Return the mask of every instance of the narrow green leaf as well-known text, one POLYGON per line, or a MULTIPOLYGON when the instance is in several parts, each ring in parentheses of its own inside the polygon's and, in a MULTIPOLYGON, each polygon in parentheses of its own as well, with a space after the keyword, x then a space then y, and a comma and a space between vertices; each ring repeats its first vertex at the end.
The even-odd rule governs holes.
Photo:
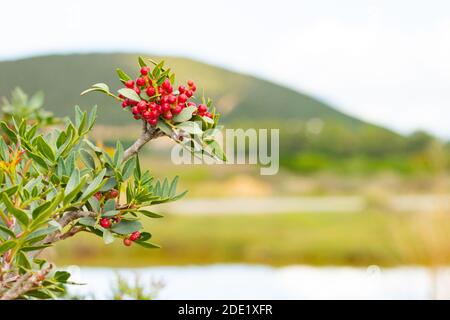
POLYGON ((14 215, 21 224, 21 225, 25 227, 28 226, 29 220, 29 218, 27 214, 22 210, 18 208, 16 208, 9 198, 5 193, 2 193, 2 196, 3 202, 8 210, 8 212, 14 215))

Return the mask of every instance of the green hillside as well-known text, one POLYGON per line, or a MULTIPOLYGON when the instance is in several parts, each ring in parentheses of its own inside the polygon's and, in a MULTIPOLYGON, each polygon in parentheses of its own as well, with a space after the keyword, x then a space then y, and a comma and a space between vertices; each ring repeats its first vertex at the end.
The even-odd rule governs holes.
MULTIPOLYGON (((8 95, 15 86, 21 86, 27 93, 42 90, 46 93, 46 108, 53 111, 58 115, 66 115, 76 103, 85 108, 97 103, 105 112, 99 114, 99 122, 107 124, 123 124, 124 121, 131 122, 131 117, 125 116, 118 104, 112 100, 99 94, 80 97, 79 93, 95 82, 105 82, 113 88, 119 88, 120 83, 115 73, 115 67, 119 67, 131 74, 137 70, 137 54, 84 54, 82 55, 61 55, 37 57, 15 61, 8 61, 0 62, 0 96, 8 95)), ((332 120, 348 125, 362 124, 358 120, 343 114, 321 102, 306 95, 266 81, 188 59, 180 58, 164 58, 172 69, 176 71, 177 80, 185 81, 189 78, 196 80, 199 88, 198 93, 205 87, 205 95, 210 96, 217 104, 218 108, 223 114, 225 120, 271 120, 278 119, 307 120, 318 116, 324 120, 332 120)), ((158 61, 161 57, 152 57, 158 61)))
MULTIPOLYGON (((267 81, 189 59, 169 57, 166 64, 176 72, 177 82, 192 79, 196 81, 198 88, 197 93, 201 94, 205 87, 205 96, 212 98, 222 116, 223 123, 229 127, 249 127, 280 128, 280 158, 284 166, 300 172, 309 172, 332 168, 345 172, 383 170, 387 169, 408 172, 430 167, 430 161, 427 153, 434 138, 425 133, 419 133, 406 137, 381 127, 367 123, 345 114, 307 95, 267 81), (311 119, 315 119, 311 128, 311 119)), ((100 93, 80 96, 80 93, 94 83, 105 82, 114 90, 121 86, 114 69, 119 67, 131 75, 137 76, 137 54, 111 53, 113 54, 81 54, 44 56, 12 61, 0 61, 0 96, 9 96, 14 87, 19 86, 29 93, 41 90, 45 91, 46 98, 45 107, 59 116, 71 115, 73 106, 77 104, 87 109, 96 103, 99 107, 98 123, 115 126, 135 123, 130 115, 123 111, 118 103, 100 93)), ((148 56, 158 61, 162 57, 148 56)))

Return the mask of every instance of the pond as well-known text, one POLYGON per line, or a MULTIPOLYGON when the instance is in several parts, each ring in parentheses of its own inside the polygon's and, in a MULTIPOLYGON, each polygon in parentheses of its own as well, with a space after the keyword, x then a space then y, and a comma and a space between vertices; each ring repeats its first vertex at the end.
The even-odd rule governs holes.
POLYGON ((73 265, 67 268, 72 274, 75 281, 87 284, 80 286, 70 286, 70 293, 84 296, 88 295, 100 299, 108 298, 118 273, 129 281, 134 281, 138 274, 141 283, 148 286, 151 282, 157 282, 165 284, 156 298, 161 299, 432 299, 436 298, 445 299, 450 298, 450 268, 443 268, 433 271, 429 269, 420 267, 380 268, 376 266, 365 268, 341 267, 322 267, 298 266, 274 267, 255 265, 220 264, 204 266, 186 266, 154 267, 130 269, 96 268, 79 268, 73 265))

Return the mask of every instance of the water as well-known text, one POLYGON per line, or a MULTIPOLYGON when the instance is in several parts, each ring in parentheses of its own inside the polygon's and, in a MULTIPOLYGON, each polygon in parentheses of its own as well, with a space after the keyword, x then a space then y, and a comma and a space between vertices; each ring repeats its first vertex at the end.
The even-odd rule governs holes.
POLYGON ((441 298, 445 299, 450 297, 450 268, 443 268, 434 273, 425 268, 417 267, 405 267, 385 269, 374 266, 367 268, 291 266, 277 268, 265 266, 251 265, 232 265, 223 264, 204 266, 154 267, 134 269, 88 268, 69 267, 75 280, 88 284, 83 286, 71 286, 70 293, 83 295, 92 294, 98 299, 107 298, 117 273, 130 281, 134 281, 136 275, 139 275, 141 283, 148 284, 153 281, 163 282, 165 285, 158 295, 158 299, 422 299, 441 298))

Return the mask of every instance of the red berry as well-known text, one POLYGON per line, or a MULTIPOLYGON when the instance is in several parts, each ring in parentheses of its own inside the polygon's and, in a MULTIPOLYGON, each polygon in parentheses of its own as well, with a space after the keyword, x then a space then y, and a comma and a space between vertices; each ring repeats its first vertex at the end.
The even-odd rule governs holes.
POLYGON ((124 100, 121 105, 123 108, 127 107, 129 103, 128 100, 124 100))
POLYGON ((147 66, 145 66, 141 68, 140 73, 145 76, 146 75, 150 72, 150 68, 147 66))
POLYGON ((169 120, 173 118, 173 116, 171 112, 169 111, 168 111, 163 114, 163 115, 165 119, 169 120))
POLYGON ((140 113, 138 107, 136 106, 135 105, 132 109, 133 116, 134 115, 138 115, 140 113))
POLYGON ((142 78, 138 78, 136 81, 136 85, 142 87, 140 86, 144 86, 146 83, 145 84, 145 79, 141 77, 142 78))
POLYGON ((121 94, 119 94, 119 98, 124 99, 126 98, 121 94))
POLYGON ((147 103, 144 101, 140 101, 137 105, 137 107, 139 111, 139 112, 143 112, 147 110, 147 103))
POLYGON ((162 84, 162 88, 165 90, 168 90, 171 86, 170 80, 167 77, 162 84))
POLYGON ((166 89, 165 90, 166 92, 170 94, 171 93, 173 92, 173 87, 171 85, 166 89))
POLYGON ((188 102, 187 105, 190 106, 195 106, 197 105, 193 102, 188 102))
POLYGON ((141 119, 140 115, 135 115, 132 117, 136 120, 137 120, 141 119))
POLYGON ((164 113, 168 112, 170 109, 170 105, 166 103, 165 104, 161 104, 161 112, 164 113))
POLYGON ((110 220, 106 218, 102 218, 100 221, 100 225, 104 228, 110 228, 111 224, 110 220))
POLYGON ((161 99, 161 104, 169 103, 168 102, 169 97, 167 96, 163 96, 161 99))
POLYGON ((140 88, 138 87, 134 87, 134 89, 133 90, 139 95, 141 92, 140 88))
POLYGON ((150 97, 154 96, 155 94, 155 88, 151 86, 150 88, 149 86, 146 90, 147 95, 150 97))
POLYGON ((153 118, 149 120, 148 119, 148 123, 153 126, 157 124, 158 120, 157 118, 153 118))
POLYGON ((179 103, 183 103, 187 101, 188 99, 187 95, 185 94, 180 94, 178 97, 178 101, 179 103))
POLYGON ((129 105, 134 106, 138 104, 138 101, 130 100, 129 101, 129 105))
POLYGON ((205 116, 211 118, 212 120, 213 116, 212 113, 208 112, 207 113, 206 111, 205 116))
POLYGON ((125 82, 125 86, 128 88, 133 88, 134 86, 134 82, 133 80, 129 80, 125 82))
POLYGON ((176 101, 176 97, 172 95, 168 96, 168 101, 170 104, 174 104, 176 101))
POLYGON ((187 90, 186 93, 185 93, 188 98, 192 97, 193 95, 193 91, 191 90, 187 90))
POLYGON ((131 234, 129 239, 132 241, 135 241, 139 239, 141 235, 139 231, 135 231, 137 232, 134 232, 131 234))
POLYGON ((94 193, 96 194, 94 195, 97 200, 100 200, 102 197, 102 193, 100 192, 96 192, 98 193, 94 193))
POLYGON ((189 87, 191 87, 195 85, 194 81, 190 80, 188 80, 187 83, 189 87))
POLYGON ((198 107, 198 111, 201 113, 203 113, 207 111, 207 106, 203 104, 200 104, 198 107))
POLYGON ((148 119, 152 118, 152 116, 151 112, 147 111, 144 111, 142 115, 144 119, 148 120, 148 119))
POLYGON ((191 86, 190 89, 194 92, 195 92, 197 88, 195 84, 191 86))
POLYGON ((179 114, 181 112, 183 108, 182 106, 178 105, 171 111, 176 115, 179 114))
POLYGON ((118 190, 117 190, 113 188, 112 190, 111 188, 110 195, 109 193, 110 198, 116 198, 119 194, 118 190))
POLYGON ((154 119, 158 118, 158 117, 160 113, 156 110, 152 110, 150 114, 151 114, 150 117, 151 118, 156 118, 154 119))
POLYGON ((180 85, 178 89, 180 94, 185 92, 186 90, 186 88, 182 85, 180 85))
POLYGON ((130 239, 126 238, 123 240, 124 245, 127 246, 131 246, 132 245, 132 241, 130 239))

